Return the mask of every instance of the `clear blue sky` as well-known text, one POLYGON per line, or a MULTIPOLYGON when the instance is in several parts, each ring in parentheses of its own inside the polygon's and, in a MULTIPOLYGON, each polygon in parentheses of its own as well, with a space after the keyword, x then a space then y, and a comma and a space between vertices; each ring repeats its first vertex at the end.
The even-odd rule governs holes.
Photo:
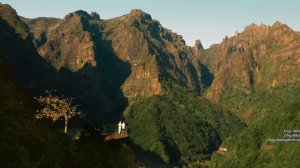
POLYGON ((122 15, 127 13, 134 8, 138 8, 152 15, 152 18, 159 20, 164 27, 171 29, 175 32, 183 36, 188 45, 194 45, 195 39, 200 39, 205 48, 209 47, 211 44, 221 42, 226 35, 231 36, 237 30, 242 31, 246 25, 253 23, 259 24, 263 23, 271 25, 277 20, 288 25, 295 30, 300 30, 300 1, 296 0, 209 0, 0 0, 1 3, 7 3, 17 10, 18 14, 25 17, 32 18, 40 16, 48 16, 62 18, 69 13, 79 9, 85 10, 88 12, 95 11, 99 13, 101 18, 106 19, 122 15))

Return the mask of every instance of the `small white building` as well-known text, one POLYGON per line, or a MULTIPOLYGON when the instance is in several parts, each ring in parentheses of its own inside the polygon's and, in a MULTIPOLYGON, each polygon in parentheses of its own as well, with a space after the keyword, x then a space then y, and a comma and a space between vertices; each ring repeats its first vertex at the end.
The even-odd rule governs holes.
POLYGON ((219 150, 221 152, 227 152, 227 148, 223 147, 220 147, 219 150))

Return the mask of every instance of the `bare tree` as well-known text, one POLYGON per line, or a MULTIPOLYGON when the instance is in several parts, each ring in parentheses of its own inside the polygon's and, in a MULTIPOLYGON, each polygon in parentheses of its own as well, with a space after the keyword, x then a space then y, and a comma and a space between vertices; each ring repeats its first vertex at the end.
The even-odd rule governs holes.
POLYGON ((77 105, 73 106, 72 105, 73 98, 62 98, 58 96, 53 95, 51 91, 46 91, 47 96, 43 97, 43 96, 38 97, 34 97, 34 98, 37 102, 43 106, 44 107, 36 112, 35 118, 40 119, 44 118, 48 118, 52 119, 53 123, 59 119, 64 119, 64 132, 67 133, 68 123, 69 119, 75 116, 80 116, 83 114, 79 111, 77 111, 77 105))

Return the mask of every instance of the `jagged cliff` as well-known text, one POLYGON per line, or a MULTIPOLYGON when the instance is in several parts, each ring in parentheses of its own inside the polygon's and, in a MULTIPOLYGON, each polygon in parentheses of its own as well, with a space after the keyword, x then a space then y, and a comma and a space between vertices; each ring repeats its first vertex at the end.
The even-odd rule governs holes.
MULTIPOLYGON (((63 41, 56 39, 49 40, 51 36, 46 36, 46 32, 52 32, 53 36, 63 38, 59 32, 54 33, 53 26, 62 24, 63 20, 56 19, 40 18, 33 20, 19 17, 15 11, 8 5, 0 5, 1 14, 0 23, 1 28, 0 33, 1 37, 0 42, 0 51, 10 66, 17 80, 19 85, 29 89, 33 95, 41 95, 46 89, 51 90, 57 90, 58 94, 76 98, 77 102, 82 110, 86 111, 87 118, 94 119, 101 118, 106 121, 109 122, 120 117, 123 110, 127 104, 120 87, 129 72, 129 65, 118 59, 113 55, 103 61, 101 59, 97 60, 101 66, 96 67, 96 64, 89 59, 85 59, 86 63, 84 64, 81 62, 74 66, 73 62, 83 54, 89 57, 88 52, 75 45, 75 41, 90 40, 89 46, 92 43, 100 48, 96 39, 91 40, 84 34, 71 35, 63 40, 69 40, 72 45, 68 45, 63 41), (67 51, 67 55, 61 55, 60 52, 64 53, 63 49, 78 54, 73 57, 67 51), (111 71, 114 68, 123 70, 121 72, 111 71), (39 25, 34 28, 31 26, 36 24, 39 25), (75 48, 80 48, 76 51, 75 48), (44 25, 45 22, 49 23, 44 25), (42 55, 44 51, 45 55, 42 55)), ((110 49, 101 49, 102 52, 110 53, 110 49)))
MULTIPOLYGON (((204 49, 199 41, 194 48, 186 46, 184 41, 181 36, 167 29, 162 27, 158 21, 152 19, 150 15, 138 9, 134 9, 129 14, 108 20, 102 20, 98 17, 94 17, 83 11, 78 11, 71 13, 61 20, 42 18, 27 21, 30 28, 34 35, 37 48, 40 55, 47 60, 58 70, 63 67, 75 72, 83 68, 84 64, 89 64, 93 67, 97 66, 97 59, 108 57, 112 54, 122 61, 130 64, 131 73, 122 85, 122 89, 125 95, 129 100, 133 100, 139 97, 145 97, 161 93, 162 87, 162 81, 171 80, 196 90, 197 94, 203 90, 205 86, 201 80, 201 72, 197 53, 204 49), (112 53, 103 53, 103 48, 110 48, 112 53), (47 23, 48 27, 41 27, 41 22, 47 23)), ((116 71, 122 71, 117 68, 116 71)))
POLYGON ((221 44, 214 45, 210 49, 206 50, 207 54, 202 60, 214 74, 215 78, 206 96, 229 109, 247 123, 247 128, 243 130, 240 134, 226 141, 223 146, 227 147, 228 151, 224 153, 215 153, 211 160, 211 167, 297 167, 299 161, 294 157, 300 152, 297 143, 276 141, 272 142, 267 140, 271 137, 289 139, 283 132, 287 129, 299 128, 300 101, 299 96, 300 66, 299 62, 300 52, 300 36, 287 25, 277 22, 270 26, 253 24, 246 27, 244 31, 229 38, 225 38, 221 44))
POLYGON ((162 88, 162 81, 168 80, 172 80, 194 89, 200 94, 202 84, 200 80, 201 73, 197 67, 193 64, 194 54, 192 48, 185 45, 185 43, 181 36, 174 33, 172 31, 162 27, 158 21, 152 19, 150 15, 143 12, 143 11, 135 9, 130 12, 129 14, 107 21, 107 25, 104 30, 104 38, 111 41, 113 49, 122 60, 127 61, 131 64, 132 72, 131 74, 122 87, 125 94, 129 98, 134 98, 137 96, 148 96, 160 93, 162 88))
POLYGON ((207 94, 208 97, 217 102, 227 89, 243 92, 249 94, 256 89, 268 89, 272 88, 297 82, 300 78, 300 36, 286 25, 279 22, 277 22, 270 26, 253 24, 246 27, 244 31, 240 33, 237 32, 232 38, 225 37, 222 43, 214 45, 207 49, 204 55, 200 58, 203 62, 215 76, 215 78, 207 94))
MULTIPOLYGON (((11 64, 23 64, 15 69, 19 71, 16 75, 23 79, 19 82, 40 94, 43 89, 55 89, 60 93, 76 98, 80 103, 82 108, 92 116, 99 114, 102 118, 118 118, 128 103, 141 98, 159 94, 163 92, 165 83, 174 82, 193 90, 199 95, 209 85, 205 79, 209 73, 199 59, 204 50, 199 40, 194 47, 187 46, 181 36, 163 27, 148 14, 138 9, 134 9, 128 14, 104 21, 96 12, 90 14, 80 10, 69 14, 62 19, 52 18, 42 18, 30 19, 19 17, 10 6, 6 5, 3 9, 3 20, 9 22, 12 29, 16 29, 26 40, 26 47, 19 45, 22 50, 26 48, 27 53, 23 58, 18 50, 18 54, 11 54, 12 56, 7 58, 11 64)), ((13 51, 9 46, 3 41, 3 49, 13 51)), ((11 45, 17 45, 16 41, 11 45)))

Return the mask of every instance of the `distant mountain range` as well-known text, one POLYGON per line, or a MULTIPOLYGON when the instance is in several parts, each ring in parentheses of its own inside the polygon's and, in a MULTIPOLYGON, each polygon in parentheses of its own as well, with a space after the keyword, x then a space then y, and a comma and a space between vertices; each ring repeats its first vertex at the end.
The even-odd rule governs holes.
MULTIPOLYGON (((294 113, 294 117, 284 121, 277 122, 280 126, 277 131, 281 133, 284 129, 293 129, 299 128, 298 117, 300 110, 298 95, 300 86, 300 34, 279 21, 270 26, 253 24, 246 26, 244 32, 238 32, 232 37, 225 37, 221 43, 212 45, 209 49, 204 49, 200 41, 196 41, 193 47, 187 46, 181 36, 164 27, 148 14, 138 9, 133 9, 129 14, 106 20, 101 18, 95 11, 90 14, 81 10, 69 14, 62 19, 45 17, 30 19, 16 15, 16 11, 9 6, 0 4, 0 54, 8 64, 17 81, 18 86, 26 88, 31 95, 41 95, 46 90, 56 90, 60 94, 70 97, 74 97, 89 121, 99 119, 106 124, 112 124, 124 117, 128 120, 132 143, 140 146, 143 150, 152 152, 160 156, 163 162, 172 165, 180 165, 197 164, 202 166, 225 167, 230 164, 246 166, 250 159, 254 167, 263 165, 260 156, 266 156, 266 165, 272 165, 277 158, 262 154, 268 144, 264 140, 269 136, 273 135, 270 130, 272 125, 262 125, 260 129, 255 126, 278 121, 269 118, 280 116, 284 113, 294 113), (251 150, 249 155, 241 157, 244 161, 236 161, 241 148, 237 145, 250 141, 239 136, 255 134, 254 128, 261 130, 260 139, 249 138, 254 142, 259 142, 256 150, 252 151, 254 147, 248 144, 244 144, 243 148, 251 150), (233 146, 226 155, 214 153, 221 144, 230 146, 229 142, 233 146), (151 130, 144 132, 140 130, 141 122, 151 124, 151 130), (212 156, 210 163, 198 161, 208 160, 212 156), (286 105, 280 107, 281 102, 286 105), (280 109, 273 109, 273 105, 280 109), (293 127, 288 123, 294 123, 293 127)), ((286 166, 286 158, 280 158, 286 166)))

